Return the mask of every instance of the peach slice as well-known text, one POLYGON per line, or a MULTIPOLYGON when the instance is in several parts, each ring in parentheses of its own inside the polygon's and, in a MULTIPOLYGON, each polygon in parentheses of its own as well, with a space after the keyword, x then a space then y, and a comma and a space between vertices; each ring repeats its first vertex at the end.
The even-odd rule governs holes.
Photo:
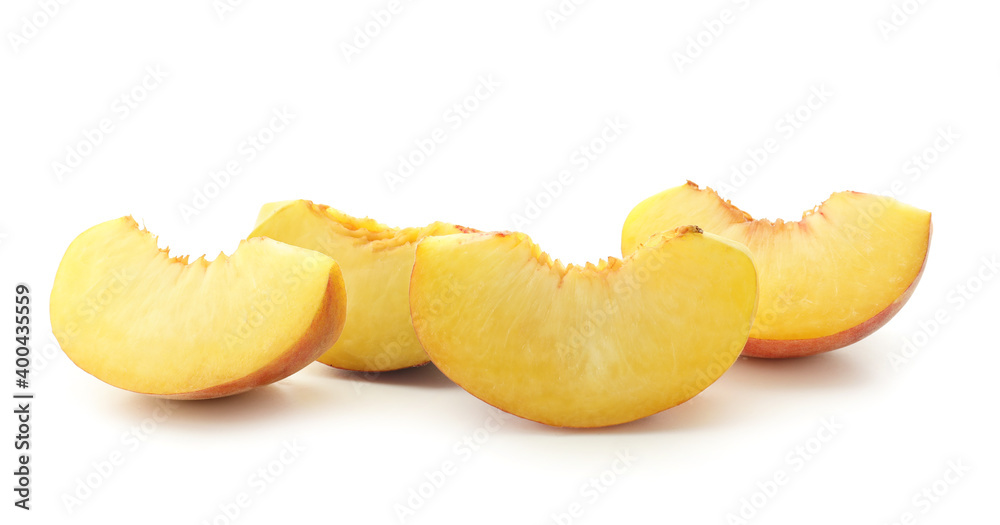
POLYGON ((337 339, 345 321, 345 288, 337 262, 325 255, 262 238, 244 240, 232 256, 221 255, 210 263, 202 257, 189 264, 186 257, 170 257, 167 251, 158 249, 156 238, 128 216, 96 225, 78 236, 69 246, 57 270, 50 300, 50 318, 54 334, 66 355, 83 370, 116 387, 147 394, 184 399, 205 399, 235 394, 282 379, 308 365, 337 339))
POLYGON ((411 314, 418 338, 436 366, 452 380, 483 401, 518 416, 554 426, 597 427, 633 421, 682 403, 710 385, 735 362, 747 339, 756 305, 757 286, 755 265, 745 247, 691 226, 653 237, 628 258, 583 266, 565 265, 543 253, 526 235, 518 233, 477 233, 425 238, 418 246, 410 287, 411 314))
POLYGON ((755 220, 711 191, 689 182, 644 200, 631 211, 623 227, 622 254, 630 253, 652 234, 683 224, 697 224, 706 230, 749 246, 760 273, 760 304, 744 355, 771 358, 804 356, 837 349, 858 341, 881 327, 900 310, 916 288, 926 261, 931 234, 931 214, 888 197, 854 192, 836 193, 797 222, 755 220))
POLYGON ((413 266, 417 242, 426 237, 473 231, 463 227, 437 222, 423 228, 390 228, 371 219, 357 219, 329 207, 303 200, 269 203, 261 209, 256 227, 250 236, 264 236, 293 245, 318 251, 334 258, 341 266, 350 299, 345 329, 340 339, 319 358, 320 362, 338 368, 357 371, 380 372, 424 365, 429 359, 417 340, 410 320, 408 294, 410 275, 413 266))

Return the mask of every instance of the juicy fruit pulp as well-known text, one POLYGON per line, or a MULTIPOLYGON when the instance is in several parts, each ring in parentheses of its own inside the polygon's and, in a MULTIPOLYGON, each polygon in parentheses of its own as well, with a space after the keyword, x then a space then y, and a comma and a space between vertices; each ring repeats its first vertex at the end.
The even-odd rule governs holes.
POLYGON ((339 368, 360 371, 386 371, 422 365, 429 360, 416 338, 410 320, 408 290, 417 242, 426 237, 471 231, 462 227, 438 222, 423 228, 393 229, 372 220, 354 218, 328 207, 300 200, 267 204, 261 210, 256 228, 250 236, 264 236, 293 245, 318 251, 334 258, 341 266, 350 299, 345 329, 340 339, 319 358, 320 362, 339 368))
POLYGON ((628 254, 653 233, 684 224, 696 224, 708 231, 745 244, 754 255, 760 275, 760 304, 744 355, 763 357, 793 357, 828 351, 856 342, 882 326, 901 308, 913 291, 923 270, 931 234, 931 214, 887 197, 853 192, 836 193, 797 222, 755 220, 708 189, 702 190, 691 182, 648 198, 633 209, 625 222, 622 238, 622 254, 628 254))
POLYGON ((110 384, 130 391, 187 399, 211 398, 234 394, 284 378, 314 361, 339 335, 345 319, 345 291, 338 263, 324 255, 263 238, 244 240, 230 258, 222 254, 210 263, 202 257, 189 264, 186 257, 172 258, 157 246, 155 236, 140 228, 130 216, 97 225, 78 236, 67 249, 55 277, 50 304, 52 329, 65 353, 83 370, 110 384))
POLYGON ((625 261, 614 259, 580 267, 553 261, 522 233, 467 234, 428 238, 419 243, 410 289, 411 312, 416 333, 433 362, 452 380, 484 401, 515 415, 556 426, 597 427, 632 421, 677 405, 703 390, 732 365, 746 342, 756 304, 756 271, 746 248, 690 226, 654 237, 625 261))

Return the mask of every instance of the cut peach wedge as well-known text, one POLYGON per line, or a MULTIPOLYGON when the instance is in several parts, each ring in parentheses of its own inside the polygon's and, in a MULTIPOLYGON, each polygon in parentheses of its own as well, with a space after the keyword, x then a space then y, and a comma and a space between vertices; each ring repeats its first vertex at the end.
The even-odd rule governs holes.
POLYGON ((418 338, 436 366, 451 379, 482 401, 518 416, 557 427, 599 427, 632 421, 680 404, 709 386, 735 362, 747 339, 756 305, 757 285, 754 263, 745 247, 691 226, 653 236, 631 256, 583 266, 565 265, 542 252, 526 235, 518 233, 478 233, 426 238, 418 244, 410 287, 410 310, 418 338))
POLYGON ((186 257, 170 257, 167 251, 158 248, 156 238, 128 216, 97 225, 80 234, 69 246, 57 270, 50 298, 50 315, 53 332, 66 355, 85 371, 114 386, 135 392, 182 399, 214 398, 238 393, 285 378, 312 362, 337 339, 343 327, 346 310, 345 286, 337 263, 328 256, 268 239, 254 238, 242 242, 232 256, 221 255, 210 263, 202 257, 189 264, 186 257))
POLYGON ((414 335, 409 313, 408 289, 417 244, 422 238, 473 231, 464 227, 438 222, 422 228, 391 228, 368 218, 358 219, 331 208, 304 200, 267 203, 261 210, 252 236, 265 236, 279 241, 324 253, 336 259, 342 268, 349 298, 346 326, 340 339, 319 358, 320 362, 341 369, 370 372, 390 371, 427 364, 428 358, 414 335))
POLYGON ((681 224, 691 224, 746 245, 754 255, 760 274, 760 304, 744 355, 771 358, 804 356, 840 348, 858 341, 880 328, 899 311, 914 291, 926 261, 931 234, 931 214, 888 197, 854 192, 838 192, 795 222, 757 220, 724 200, 715 192, 690 182, 644 200, 631 211, 623 227, 622 254, 632 253, 649 236, 681 224))

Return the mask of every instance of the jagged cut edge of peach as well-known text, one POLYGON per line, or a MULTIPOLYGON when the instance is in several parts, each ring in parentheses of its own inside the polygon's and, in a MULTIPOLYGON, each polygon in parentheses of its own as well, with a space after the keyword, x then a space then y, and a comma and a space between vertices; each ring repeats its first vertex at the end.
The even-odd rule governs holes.
MULTIPOLYGON (((805 227, 804 220, 810 216, 815 214, 824 215, 823 208, 831 199, 838 195, 845 194, 865 194, 862 192, 853 191, 837 192, 833 193, 824 201, 808 210, 804 211, 800 220, 796 221, 786 221, 780 218, 773 220, 765 218, 761 219, 755 219, 747 212, 732 204, 730 200, 722 198, 716 191, 709 187, 702 188, 697 184, 689 180, 686 184, 698 191, 707 193, 713 196, 727 209, 742 216, 744 222, 754 222, 761 226, 782 227, 792 228, 793 227, 805 227)), ((883 197, 887 199, 891 199, 891 197, 883 197)))
POLYGON ((530 245, 532 256, 540 263, 557 272, 560 277, 564 277, 570 272, 576 272, 593 275, 619 270, 625 262, 634 258, 644 247, 662 244, 676 238, 691 234, 704 234, 703 230, 699 227, 694 225, 676 227, 675 229, 655 234, 637 248, 633 253, 622 259, 611 256, 599 260, 597 264, 586 262, 583 266, 572 263, 566 264, 547 253, 525 233, 509 231, 489 232, 467 232, 496 237, 514 237, 518 243, 526 242, 530 245))
POLYGON ((733 205, 729 199, 724 199, 713 189, 709 187, 702 188, 696 183, 690 180, 686 180, 686 185, 693 188, 698 191, 708 193, 716 198, 729 210, 742 216, 745 222, 754 221, 753 217, 748 213, 733 205))
POLYGON ((437 221, 423 227, 409 227, 401 228, 391 227, 367 217, 359 218, 349 215, 327 205, 315 203, 304 199, 300 201, 305 203, 312 212, 319 214, 343 227, 348 235, 370 244, 373 250, 382 250, 406 245, 415 244, 424 238, 438 234, 452 227, 462 233, 479 233, 476 229, 437 221))
MULTIPOLYGON (((230 257, 224 251, 220 251, 217 257, 212 260, 207 260, 207 254, 203 254, 193 261, 190 261, 190 254, 173 256, 170 252, 171 250, 169 246, 161 248, 159 245, 159 235, 154 234, 147 229, 144 224, 140 225, 131 214, 121 218, 127 220, 138 232, 152 238, 153 243, 160 255, 164 257, 171 263, 181 264, 190 267, 195 267, 206 268, 211 264, 217 262, 223 263, 228 261, 230 257)), ((258 238, 242 239, 239 243, 237 250, 246 243, 263 238, 257 237, 258 238)))

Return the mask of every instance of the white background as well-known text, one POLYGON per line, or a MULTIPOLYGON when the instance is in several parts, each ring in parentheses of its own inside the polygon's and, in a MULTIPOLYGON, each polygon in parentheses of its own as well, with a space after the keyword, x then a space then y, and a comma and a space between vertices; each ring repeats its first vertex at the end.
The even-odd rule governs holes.
MULTIPOLYGON (((886 30, 899 0, 699 2, 587 1, 554 28, 546 13, 557 1, 462 2, 457 0, 406 1, 383 29, 348 60, 343 49, 388 1, 341 3, 248 1, 221 15, 211 0, 151 4, 125 1, 69 2, 50 17, 34 0, 15 0, 0 7, 0 215, 1 299, 13 303, 14 284, 25 281, 34 289, 32 511, 13 509, 11 491, 3 489, 4 523, 229 523, 222 510, 244 493, 251 499, 234 523, 396 523, 413 490, 431 494, 404 523, 558 523, 552 517, 579 510, 572 523, 725 523, 751 499, 759 505, 750 523, 897 523, 906 512, 918 523, 992 523, 998 484, 996 327, 1000 284, 984 261, 998 254, 995 213, 1000 75, 999 3, 983 0, 929 0, 886 30), (839 190, 886 192, 933 213, 934 235, 926 271, 909 304, 883 330, 848 348, 813 358, 783 361, 740 360, 717 383, 685 405, 637 422, 601 430, 569 432, 510 417, 496 431, 489 408, 429 367, 369 379, 316 364, 277 384, 235 398, 175 405, 163 422, 155 400, 112 388, 76 368, 53 343, 47 314, 50 285, 64 249, 77 234, 101 221, 132 213, 177 254, 230 253, 251 228, 261 203, 303 197, 398 227, 444 220, 483 229, 522 229, 552 255, 576 263, 618 254, 621 224, 636 202, 688 179, 714 187, 730 184, 729 198, 755 216, 792 219, 839 190), (412 175, 390 189, 384 176, 439 126, 447 137, 412 175), (295 116, 252 161, 240 145, 283 109, 295 116), (575 156, 615 117, 627 127, 585 170, 575 156), (231 160, 241 171, 193 217, 181 213, 231 160), (55 169, 104 118, 113 126, 69 174, 55 169), (742 179, 731 173, 769 138, 780 146, 742 179), (635 458, 625 470, 585 488, 613 465, 619 451, 635 458), (445 112, 462 102, 478 107, 455 129, 445 112), (574 178, 553 197, 538 197, 567 168, 574 178), (500 83, 483 101, 470 99, 482 77, 500 83), (432 490, 424 483, 449 460, 457 468, 432 490), (788 478, 772 496, 754 495, 777 474, 788 478), (292 440, 300 450, 289 465, 275 463, 292 440), (281 473, 263 486, 253 475, 269 467, 281 473), (832 94, 805 110, 812 87, 832 94), (108 476, 98 472, 113 453, 123 458, 108 476), (541 205, 530 220, 514 223, 531 201, 541 205), (167 76, 141 89, 148 68, 167 76), (789 135, 785 115, 798 109, 798 127, 789 135), (134 92, 142 101, 125 111, 121 97, 134 92), (950 463, 963 465, 961 476, 944 482, 950 463), (914 155, 935 159, 926 169, 913 168, 914 155), (918 343, 897 366, 906 340, 918 343), (678 55, 699 55, 678 68, 678 55), (928 488, 944 495, 913 497, 928 488)), ((12 406, 4 405, 0 487, 11 487, 14 464, 12 406)), ((14 392, 13 345, 7 340, 0 392, 14 392)))

